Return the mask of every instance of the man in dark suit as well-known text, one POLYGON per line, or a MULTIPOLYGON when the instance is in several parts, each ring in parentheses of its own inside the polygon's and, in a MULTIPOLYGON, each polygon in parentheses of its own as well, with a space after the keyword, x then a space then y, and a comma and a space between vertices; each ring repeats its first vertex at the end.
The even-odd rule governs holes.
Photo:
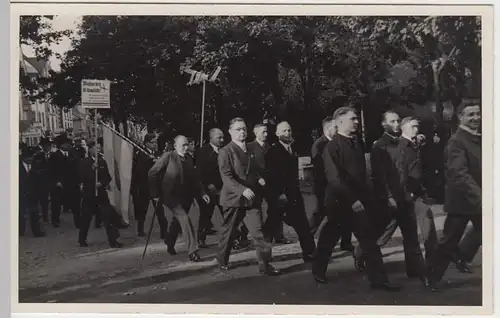
POLYGON ((50 149, 53 141, 49 138, 41 138, 40 143, 42 150, 34 155, 31 167, 31 171, 33 180, 34 198, 34 205, 41 208, 40 214, 43 216, 43 221, 48 223, 49 219, 48 207, 49 203, 49 195, 51 187, 51 177, 49 167, 49 159, 51 155, 50 149))
MULTIPOLYGON (((194 167, 193 159, 188 153, 188 149, 189 145, 188 140, 185 136, 180 135, 175 138, 174 143, 175 151, 164 153, 155 163, 150 170, 148 174, 150 194, 155 202, 155 206, 162 204, 169 208, 179 223, 188 248, 189 260, 195 262, 200 260, 198 253, 199 248, 194 228, 190 219, 188 213, 195 197, 202 199, 207 203, 211 202, 209 196, 204 192, 194 167)), ((175 244, 180 231, 171 228, 165 239, 168 246, 168 250, 170 254, 176 254, 175 249, 175 244)))
MULTIPOLYGON (((259 173, 266 181, 267 177, 266 162, 265 155, 269 149, 268 136, 268 127, 263 124, 256 124, 253 131, 256 137, 254 141, 248 143, 247 145, 250 152, 254 154, 256 160, 259 167, 259 173)), ((276 232, 268 239, 274 240, 275 243, 282 244, 289 244, 290 242, 285 237, 283 231, 283 222, 276 227, 276 232)), ((264 198, 268 204, 267 215, 274 214, 276 213, 269 204, 271 194, 269 186, 263 187, 263 192, 264 198)))
MULTIPOLYGON (((137 151, 133 168, 131 184, 131 192, 133 200, 135 216, 135 219, 137 223, 137 230, 138 236, 142 237, 145 236, 144 227, 146 217, 150 203, 150 193, 148 183, 148 173, 155 161, 155 154, 157 147, 157 140, 155 134, 149 132, 144 138, 144 146, 148 154, 147 154, 142 151, 137 151)), ((160 227, 160 234, 162 239, 165 239, 168 225, 165 215, 158 210, 156 211, 160 227)))
POLYGON ((115 248, 120 248, 124 245, 118 241, 119 235, 118 227, 121 221, 121 217, 111 206, 106 188, 108 187, 112 180, 106 162, 100 152, 100 145, 92 141, 87 144, 86 152, 79 163, 79 181, 82 191, 82 212, 79 227, 79 232, 78 239, 81 247, 88 247, 87 238, 93 215, 100 214, 106 230, 107 237, 110 247, 115 248), (97 170, 97 181, 96 178, 96 168, 97 170))
POLYGON ((482 229, 482 161, 480 125, 481 121, 481 105, 479 100, 470 100, 462 103, 457 109, 460 125, 455 134, 450 138, 445 152, 446 184, 444 209, 447 214, 443 231, 443 236, 431 258, 428 262, 428 269, 433 288, 436 288, 445 273, 461 239, 468 223, 472 223, 477 234, 478 242, 476 246, 480 245, 480 240, 482 229))
POLYGON ((217 161, 218 153, 224 142, 224 134, 219 128, 214 128, 209 131, 210 141, 198 150, 196 157, 196 168, 199 178, 204 190, 210 197, 210 202, 200 201, 200 213, 198 229, 198 241, 199 247, 204 248, 209 247, 206 243, 206 236, 215 233, 213 229, 212 219, 215 207, 216 205, 221 213, 222 212, 222 208, 219 204, 220 191, 222 187, 222 181, 217 161))
MULTIPOLYGON (((317 200, 316 205, 316 209, 311 216, 309 220, 310 230, 313 236, 315 236, 321 223, 326 215, 325 210, 325 192, 327 184, 322 156, 326 144, 332 139, 336 132, 336 126, 332 116, 327 116, 322 122, 323 134, 320 138, 316 139, 311 149, 311 163, 313 164, 314 184, 314 192, 317 200)), ((340 246, 341 250, 349 251, 353 251, 352 238, 352 232, 349 227, 345 227, 341 240, 340 246)))
POLYGON ((325 148, 323 155, 326 176, 328 183, 325 202, 328 208, 327 222, 321 230, 312 269, 313 276, 318 283, 327 283, 326 271, 332 250, 342 233, 342 227, 351 226, 354 233, 366 256, 368 278, 373 289, 380 289, 390 291, 398 291, 399 287, 389 283, 387 274, 384 269, 381 251, 376 242, 375 230, 368 217, 372 200, 367 181, 365 156, 360 143, 355 135, 359 124, 359 118, 355 109, 350 107, 341 107, 335 111, 334 116, 338 130, 335 135, 325 148))
POLYGON ((271 243, 267 242, 262 231, 263 222, 262 217, 262 187, 266 184, 259 174, 259 169, 253 154, 248 151, 245 141, 247 137, 247 128, 243 118, 234 118, 229 125, 229 132, 231 136, 231 142, 220 150, 218 158, 219 168, 223 184, 220 197, 220 203, 223 208, 223 222, 220 233, 219 250, 217 254, 217 258, 221 271, 227 271, 232 242, 235 238, 234 235, 237 227, 243 221, 247 227, 253 240, 256 249, 260 273, 268 275, 279 275, 280 271, 270 265, 271 253, 271 243))
POLYGON ((272 145, 266 155, 267 177, 267 184, 269 191, 269 204, 273 213, 269 214, 265 224, 265 232, 269 242, 277 231, 277 229, 284 222, 293 227, 298 236, 303 254, 303 259, 307 262, 311 261, 315 248, 314 238, 309 229, 304 203, 299 184, 298 169, 298 157, 297 153, 292 145, 292 129, 288 122, 282 122, 277 125, 276 135, 280 141, 272 145))
POLYGON ((46 235, 42 230, 40 225, 38 209, 34 204, 34 198, 33 196, 34 192, 33 186, 34 186, 31 173, 31 165, 33 156, 33 152, 24 144, 20 146, 19 167, 19 235, 24 237, 26 226, 26 217, 28 217, 32 234, 36 237, 42 237, 46 235))
POLYGON ((57 228, 60 224, 60 216, 63 205, 71 209, 73 214, 73 219, 75 227, 79 227, 80 211, 80 198, 78 178, 78 159, 74 153, 70 152, 71 141, 65 135, 61 135, 55 139, 58 149, 50 155, 49 166, 51 177, 51 214, 52 225, 57 228))

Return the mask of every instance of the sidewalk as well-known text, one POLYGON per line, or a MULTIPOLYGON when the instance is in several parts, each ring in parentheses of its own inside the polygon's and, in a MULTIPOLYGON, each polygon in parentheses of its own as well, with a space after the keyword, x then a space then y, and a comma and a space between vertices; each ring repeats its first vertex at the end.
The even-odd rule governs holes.
MULTIPOLYGON (((58 299, 70 297, 77 295, 82 298, 87 291, 91 293, 97 289, 118 287, 124 284, 135 286, 145 285, 160 281, 169 281, 206 273, 214 269, 217 265, 214 259, 215 253, 216 236, 209 237, 210 248, 201 250, 202 262, 192 263, 187 261, 187 251, 184 242, 180 242, 175 246, 179 255, 171 256, 166 252, 166 246, 161 242, 155 241, 149 245, 145 260, 141 262, 141 258, 144 247, 144 240, 138 239, 133 236, 124 238, 124 240, 134 240, 135 244, 127 244, 127 248, 119 249, 102 249, 74 255, 65 258, 46 263, 42 266, 28 272, 20 272, 19 302, 32 302, 37 300, 54 298, 58 299)), ((292 239, 295 243, 273 247, 273 262, 296 260, 301 259, 301 250, 295 234, 290 228, 286 227, 285 232, 288 238, 292 239)), ((241 267, 256 263, 254 250, 248 250, 232 254, 230 260, 232 267, 241 267)), ((401 235, 398 229, 390 243, 383 250, 383 254, 391 254, 401 249, 401 235)), ((435 206, 436 223, 438 230, 442 228, 444 219, 439 206, 435 206)), ((345 258, 351 260, 349 253, 341 252, 334 252, 333 258, 345 258)))

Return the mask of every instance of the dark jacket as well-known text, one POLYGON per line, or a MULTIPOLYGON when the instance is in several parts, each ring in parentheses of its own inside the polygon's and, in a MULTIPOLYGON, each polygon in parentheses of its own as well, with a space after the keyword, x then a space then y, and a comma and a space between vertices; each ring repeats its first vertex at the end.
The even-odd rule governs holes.
POLYGON ((349 205, 349 207, 357 201, 363 202, 370 199, 369 188, 367 184, 366 169, 366 162, 362 146, 357 138, 350 138, 337 134, 327 144, 323 153, 323 159, 325 167, 325 172, 328 183, 325 200, 327 206, 333 204, 336 200, 343 205, 349 205))
POLYGON ((444 211, 450 214, 465 215, 478 214, 482 213, 482 167, 481 136, 476 136, 460 128, 456 132, 450 139, 446 148, 445 156, 446 185, 444 211))
POLYGON ((19 158, 19 202, 21 207, 21 203, 26 204, 32 200, 33 198, 33 182, 31 174, 26 168, 23 163, 22 158, 19 158))
POLYGON ((150 192, 149 189, 149 180, 148 175, 149 171, 154 164, 154 158, 152 153, 150 157, 141 151, 138 151, 136 154, 133 166, 131 185, 131 192, 132 196, 136 199, 140 198, 149 199, 150 192))
POLYGON ((63 185, 63 188, 75 187, 78 183, 78 163, 79 159, 75 153, 68 151, 68 155, 66 157, 61 150, 59 150, 51 154, 49 161, 49 171, 50 171, 52 186, 59 182, 63 185))
POLYGON ((398 165, 401 159, 401 156, 399 146, 399 138, 392 136, 385 132, 374 144, 371 150, 370 156, 371 168, 371 175, 373 183, 373 189, 375 197, 382 202, 386 203, 390 197, 394 198, 396 201, 400 202, 405 199, 401 183, 401 177, 398 165))
POLYGON ((183 162, 180 155, 177 152, 173 151, 164 153, 155 163, 149 171, 148 175, 150 195, 153 198, 160 198, 167 207, 173 207, 179 204, 185 207, 192 204, 193 198, 199 198, 205 194, 198 179, 194 166, 192 157, 186 154, 183 162))
POLYGON ((313 166, 314 184, 315 192, 321 191, 325 191, 325 189, 327 182, 325 175, 325 171, 323 159, 322 155, 325 148, 329 140, 324 134, 321 137, 315 140, 312 146, 311 151, 311 162, 313 166))
POLYGON ((210 184, 214 185, 217 190, 220 191, 222 187, 222 181, 219 169, 218 162, 218 155, 210 144, 211 143, 207 143, 198 150, 196 157, 196 169, 201 183, 205 191, 208 192, 208 187, 210 184))
POLYGON ((269 148, 268 144, 264 142, 264 146, 260 145, 257 140, 254 140, 254 141, 247 143, 247 150, 253 153, 254 157, 259 168, 259 173, 262 178, 266 179, 267 175, 266 171, 266 153, 268 152, 269 148))
POLYGON ((49 160, 52 154, 50 153, 47 154, 41 151, 34 155, 32 162, 31 171, 33 180, 35 191, 48 191, 52 183, 51 178, 49 167, 49 160))
POLYGON ((255 155, 248 150, 245 153, 235 142, 231 142, 224 147, 220 149, 218 159, 219 168, 223 184, 220 197, 220 205, 227 207, 260 207, 262 197, 258 180, 260 179, 259 168, 255 155), (249 203, 242 195, 246 188, 251 188, 257 197, 249 203))
POLYGON ((266 181, 272 195, 272 199, 277 200, 280 195, 285 194, 289 202, 302 202, 302 197, 299 184, 298 167, 298 156, 294 146, 292 146, 292 153, 291 155, 279 141, 271 146, 265 157, 268 169, 268 178, 266 181))
MULTIPOLYGON (((82 196, 84 203, 89 202, 95 202, 96 173, 94 167, 95 157, 89 156, 80 160, 78 165, 79 169, 79 182, 83 185, 82 196)), ((108 187, 112 180, 107 164, 102 155, 98 155, 98 181, 102 186, 98 188, 97 199, 97 204, 109 204, 109 199, 106 187, 108 187)))
POLYGON ((426 190, 424 186, 423 169, 420 148, 418 144, 414 143, 403 137, 400 137, 399 145, 401 157, 400 170, 402 188, 404 192, 404 197, 407 202, 418 197, 422 197, 426 195, 426 190))

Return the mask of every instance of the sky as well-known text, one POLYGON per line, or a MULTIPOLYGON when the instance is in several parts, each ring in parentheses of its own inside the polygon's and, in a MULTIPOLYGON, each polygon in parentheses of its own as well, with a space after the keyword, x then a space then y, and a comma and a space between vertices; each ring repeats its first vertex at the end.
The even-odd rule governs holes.
MULTIPOLYGON (((54 31, 71 30, 76 30, 79 23, 81 22, 82 16, 70 15, 62 15, 60 16, 56 16, 52 21, 52 27, 54 31)), ((63 54, 71 48, 71 42, 69 37, 64 37, 59 44, 55 45, 56 44, 51 45, 51 49, 56 53, 63 54)), ((50 59, 51 67, 56 71, 60 70, 60 63, 62 62, 53 55, 50 59)), ((24 54, 28 57, 34 56, 34 51, 31 47, 23 45, 22 49, 24 54)))

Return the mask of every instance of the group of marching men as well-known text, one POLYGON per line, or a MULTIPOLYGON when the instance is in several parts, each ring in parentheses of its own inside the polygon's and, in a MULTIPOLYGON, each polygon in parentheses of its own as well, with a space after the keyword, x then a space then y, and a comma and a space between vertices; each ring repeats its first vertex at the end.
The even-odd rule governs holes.
POLYGON ((26 229, 26 220, 29 220, 31 231, 36 238, 46 236, 41 223, 40 216, 45 224, 50 222, 55 229, 60 227, 62 213, 67 212, 72 213, 74 226, 79 229, 78 239, 81 246, 88 246, 87 238, 92 220, 95 217, 95 227, 100 228, 104 224, 110 246, 116 248, 124 246, 118 241, 119 235, 119 229, 126 226, 123 220, 110 204, 107 191, 112 180, 105 162, 100 151, 101 145, 94 142, 82 139, 76 144, 64 134, 53 139, 49 138, 42 138, 38 147, 28 147, 25 143, 20 143, 19 178, 19 235, 24 236, 26 229), (98 180, 96 181, 96 170, 98 168, 98 180), (49 200, 50 202, 50 218, 49 215, 49 200))
MULTIPOLYGON (((221 272, 228 272, 231 250, 249 246, 249 236, 257 253, 259 273, 267 275, 278 275, 282 272, 271 265, 272 243, 288 243, 283 234, 283 222, 292 227, 298 236, 304 262, 311 264, 313 277, 317 283, 328 283, 326 272, 333 248, 342 237, 341 248, 353 252, 355 268, 367 274, 371 288, 399 292, 400 287, 390 283, 382 259, 381 248, 399 227, 402 233, 407 276, 421 280, 426 288, 435 291, 450 262, 454 262, 462 273, 471 273, 469 265, 481 245, 482 200, 481 195, 481 110, 479 101, 463 103, 457 110, 461 125, 448 142, 445 152, 446 191, 444 209, 447 214, 442 237, 438 240, 431 210, 424 207, 428 199, 424 185, 420 149, 423 142, 419 134, 419 120, 413 117, 400 118, 395 111, 385 112, 381 121, 386 132, 373 144, 368 165, 358 134, 359 118, 355 108, 341 107, 323 121, 323 136, 316 140, 312 148, 312 161, 315 172, 314 190, 318 206, 311 219, 307 218, 298 175, 298 155, 293 142, 292 129, 288 122, 280 122, 276 128, 277 143, 267 144, 268 127, 261 123, 254 127, 255 140, 247 143, 247 126, 243 118, 235 118, 229 122, 230 142, 224 145, 224 132, 217 128, 210 129, 210 141, 195 152, 187 137, 180 135, 174 139, 173 146, 157 158, 157 135, 150 133, 145 136, 143 147, 135 156, 131 188, 139 237, 144 235, 144 224, 150 202, 159 221, 161 237, 167 246, 168 253, 176 255, 175 244, 180 233, 186 239, 189 261, 200 262, 199 248, 207 248, 206 237, 215 233, 211 221, 216 205, 221 213, 217 258, 221 272), (195 199, 201 209, 197 232, 188 214, 195 199), (267 218, 263 220, 262 205, 264 199, 268 203, 267 218), (169 225, 164 212, 166 206, 174 215, 169 225), (420 247, 419 227, 423 235, 425 260, 420 247), (351 232, 357 239, 358 245, 354 248, 351 242, 351 232), (319 228, 319 240, 315 243, 314 236, 319 228), (469 221, 473 225, 464 236, 469 221)), ((66 207, 73 211, 81 246, 87 246, 86 239, 92 216, 97 214, 104 223, 111 247, 121 247, 118 229, 124 223, 110 205, 106 189, 112 180, 105 162, 99 152, 100 144, 82 142, 71 151, 70 141, 64 138, 57 142, 59 150, 49 153, 50 143, 43 141, 41 151, 34 155, 21 152, 20 177, 20 192, 20 210, 33 211, 36 204, 42 204, 42 214, 48 221, 45 192, 50 191, 52 203, 52 225, 58 227, 61 208, 66 207), (21 177, 25 171, 31 179, 29 190, 21 177), (74 193, 82 195, 77 201, 74 193)), ((28 211, 34 235, 44 235, 37 228, 36 214, 28 211)))

